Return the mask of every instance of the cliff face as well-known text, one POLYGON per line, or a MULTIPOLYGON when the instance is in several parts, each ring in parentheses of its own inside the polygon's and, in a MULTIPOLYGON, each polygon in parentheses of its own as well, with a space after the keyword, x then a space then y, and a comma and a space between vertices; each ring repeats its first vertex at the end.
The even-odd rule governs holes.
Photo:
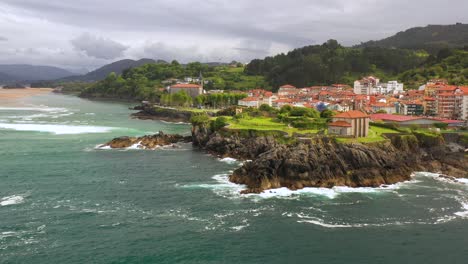
POLYGON ((230 177, 231 182, 248 185, 246 192, 260 192, 267 189, 286 187, 293 189, 298 189, 306 187, 328 187, 339 186, 362 187, 375 187, 385 184, 392 184, 410 179, 411 172, 424 171, 443 173, 458 177, 468 177, 468 161, 462 152, 452 151, 446 147, 442 137, 426 137, 422 135, 398 135, 393 137, 391 141, 370 145, 337 143, 333 140, 326 138, 319 138, 309 141, 298 142, 290 144, 280 144, 276 138, 271 136, 222 135, 218 132, 214 133, 203 127, 193 127, 192 136, 194 144, 212 153, 224 157, 228 156, 240 159, 247 159, 251 160, 235 171, 230 177))

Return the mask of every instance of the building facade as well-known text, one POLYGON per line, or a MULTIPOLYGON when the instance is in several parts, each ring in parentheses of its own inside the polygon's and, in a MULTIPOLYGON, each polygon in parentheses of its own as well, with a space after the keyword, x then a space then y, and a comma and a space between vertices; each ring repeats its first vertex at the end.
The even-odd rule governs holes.
POLYGON ((333 117, 333 122, 329 124, 329 131, 328 129, 329 134, 333 134, 337 135, 359 137, 367 137, 369 133, 369 127, 370 117, 366 114, 360 111, 353 110, 343 113, 339 114, 333 117))

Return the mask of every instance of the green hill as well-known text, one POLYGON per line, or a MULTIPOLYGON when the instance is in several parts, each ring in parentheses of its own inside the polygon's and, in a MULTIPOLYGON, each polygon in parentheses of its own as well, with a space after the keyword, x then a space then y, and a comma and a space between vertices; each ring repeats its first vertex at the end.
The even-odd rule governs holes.
POLYGON ((308 46, 294 50, 285 54, 281 54, 263 59, 257 59, 252 61, 246 66, 245 73, 249 75, 263 75, 268 83, 273 87, 278 87, 283 84, 288 83, 300 87, 304 87, 314 85, 326 85, 336 83, 341 83, 352 84, 356 79, 365 75, 374 74, 384 79, 396 76, 402 72, 418 67, 425 62, 429 54, 405 49, 395 49, 375 47, 359 48, 348 48, 342 46, 334 40, 331 40, 321 45, 308 46))
POLYGON ((439 79, 440 78, 448 80, 450 84, 461 85, 468 83, 468 51, 464 50, 442 50, 437 57, 431 55, 423 65, 417 68, 406 71, 399 75, 399 80, 403 81, 407 86, 409 88, 416 88, 431 79, 439 79))
POLYGON ((457 23, 453 25, 429 25, 425 27, 415 27, 402 32, 400 32, 393 36, 381 40, 365 42, 355 47, 378 47, 393 48, 416 49, 423 49, 435 55, 440 50, 444 48, 463 48, 464 46, 468 46, 468 24, 457 23))

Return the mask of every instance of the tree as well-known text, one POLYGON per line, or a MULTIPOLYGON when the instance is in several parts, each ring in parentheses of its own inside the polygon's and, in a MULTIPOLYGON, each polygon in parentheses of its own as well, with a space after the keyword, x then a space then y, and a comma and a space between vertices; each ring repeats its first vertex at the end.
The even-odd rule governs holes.
POLYGON ((436 123, 435 122, 434 127, 438 128, 442 130, 446 130, 448 128, 448 124, 446 123, 436 123))
POLYGON ((210 117, 204 112, 200 113, 196 113, 192 114, 190 121, 192 124, 193 125, 201 125, 203 126, 209 123, 210 119, 210 117))
POLYGON ((327 109, 325 110, 320 113, 320 117, 323 118, 329 119, 333 117, 334 116, 334 112, 330 110, 327 109))

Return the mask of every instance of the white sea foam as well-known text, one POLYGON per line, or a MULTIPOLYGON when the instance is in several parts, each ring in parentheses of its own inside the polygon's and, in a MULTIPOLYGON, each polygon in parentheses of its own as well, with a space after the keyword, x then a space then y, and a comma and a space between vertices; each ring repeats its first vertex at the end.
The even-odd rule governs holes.
POLYGON ((160 122, 168 124, 184 125, 190 125, 190 123, 182 122, 168 122, 170 121, 159 120, 160 122))
POLYGON ((459 183, 468 184, 468 179, 464 178, 458 178, 457 180, 459 183))
POLYGON ((455 215, 460 216, 458 217, 468 218, 468 202, 464 202, 462 201, 461 203, 463 211, 456 212, 455 215))
POLYGON ((105 133, 115 129, 111 127, 89 126, 74 126, 70 125, 34 124, 20 124, 0 123, 0 129, 4 129, 20 131, 31 131, 46 132, 56 134, 77 134, 98 133, 105 133))
POLYGON ((1 198, 0 202, 0 206, 7 206, 11 205, 20 204, 24 202, 24 197, 19 195, 11 195, 13 196, 9 196, 1 198))
POLYGON ((219 161, 224 162, 228 164, 234 164, 238 163, 238 160, 234 159, 235 158, 225 157, 227 158, 219 159, 219 161))
POLYGON ((244 225, 230 227, 230 229, 237 231, 240 231, 245 228, 251 226, 248 224, 244 225))
POLYGON ((145 146, 141 145, 141 141, 139 142, 138 142, 134 144, 129 147, 126 148, 126 150, 135 150, 144 149, 144 147, 145 146))
POLYGON ((246 186, 234 183, 229 180, 229 174, 222 174, 211 177, 218 183, 212 184, 200 184, 182 185, 183 188, 201 188, 212 189, 217 194, 227 198, 236 198, 243 197, 257 199, 286 198, 290 199, 293 198, 298 198, 301 196, 318 196, 325 197, 329 199, 333 199, 342 194, 351 193, 370 193, 374 194, 383 193, 392 193, 396 190, 404 186, 420 182, 415 180, 399 183, 393 185, 383 186, 375 188, 368 187, 354 188, 343 186, 338 186, 331 188, 322 188, 308 187, 297 190, 291 190, 286 187, 266 190, 258 194, 240 194, 241 191, 246 189, 246 186))
POLYGON ((104 144, 100 144, 94 147, 96 148, 93 149, 100 150, 111 150, 113 149, 109 146, 105 146, 104 144))
POLYGON ((0 112, 1 110, 6 111, 31 111, 50 112, 63 112, 68 111, 67 109, 63 108, 45 107, 0 107, 0 112))

